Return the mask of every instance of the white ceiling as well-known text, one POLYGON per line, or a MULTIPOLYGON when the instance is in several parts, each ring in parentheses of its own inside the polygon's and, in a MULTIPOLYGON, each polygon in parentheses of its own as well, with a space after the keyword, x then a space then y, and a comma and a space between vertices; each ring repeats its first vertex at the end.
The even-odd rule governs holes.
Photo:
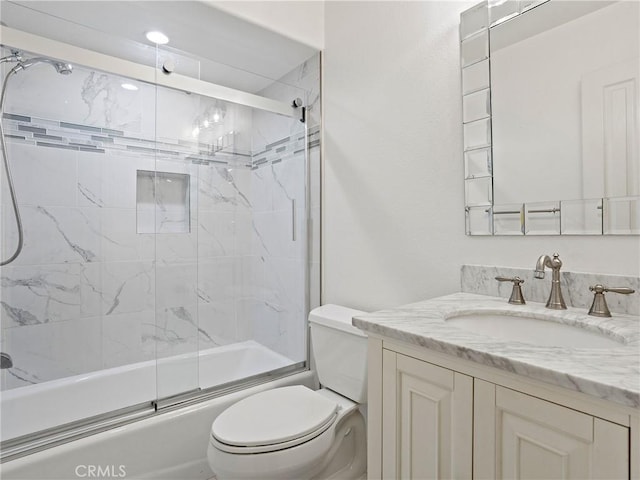
POLYGON ((63 42, 146 64, 154 65, 156 61, 156 49, 143 35, 150 30, 161 30, 170 37, 170 43, 162 49, 160 57, 172 57, 177 65, 176 71, 194 76, 219 84, 255 93, 293 69, 317 52, 313 48, 198 1, 23 1, 5 0, 0 3, 0 19, 4 25, 63 42))

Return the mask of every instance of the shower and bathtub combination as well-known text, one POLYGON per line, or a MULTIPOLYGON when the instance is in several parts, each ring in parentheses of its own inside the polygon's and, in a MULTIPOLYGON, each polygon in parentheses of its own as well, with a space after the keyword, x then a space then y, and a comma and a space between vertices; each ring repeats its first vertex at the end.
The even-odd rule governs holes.
MULTIPOLYGON (((110 434, 133 425, 160 425, 161 419, 214 410, 248 393, 278 384, 313 384, 308 369, 307 314, 317 301, 318 170, 319 160, 318 123, 311 106, 320 86, 318 54, 276 80, 256 76, 250 92, 215 84, 194 74, 213 62, 158 46, 137 49, 149 58, 138 63, 21 31, 1 25, 2 115, 0 349, 2 355, 0 410, 3 468, 49 452, 100 431, 110 434), (169 58, 176 67, 170 74, 160 68, 169 58)), ((207 441, 201 442, 203 463, 207 441)))

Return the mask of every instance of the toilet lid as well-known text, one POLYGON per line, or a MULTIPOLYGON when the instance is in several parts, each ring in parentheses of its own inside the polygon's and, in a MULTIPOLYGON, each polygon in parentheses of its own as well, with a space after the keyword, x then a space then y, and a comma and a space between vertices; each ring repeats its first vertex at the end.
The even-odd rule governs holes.
POLYGON ((299 385, 264 391, 243 399, 227 409, 217 417, 212 426, 212 436, 218 441, 227 445, 243 447, 260 446, 279 444, 307 436, 316 431, 321 431, 322 427, 333 420, 338 407, 337 403, 316 393, 309 388, 299 385))

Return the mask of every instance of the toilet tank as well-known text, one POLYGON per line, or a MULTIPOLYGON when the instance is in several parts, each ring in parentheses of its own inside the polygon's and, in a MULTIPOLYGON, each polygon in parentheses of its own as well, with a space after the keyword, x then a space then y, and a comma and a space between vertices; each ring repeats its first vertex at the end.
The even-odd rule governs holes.
POLYGON ((331 304, 327 304, 312 310, 309 314, 311 345, 319 380, 322 385, 358 403, 366 403, 367 395, 367 338, 366 334, 351 324, 352 317, 366 312, 331 304))

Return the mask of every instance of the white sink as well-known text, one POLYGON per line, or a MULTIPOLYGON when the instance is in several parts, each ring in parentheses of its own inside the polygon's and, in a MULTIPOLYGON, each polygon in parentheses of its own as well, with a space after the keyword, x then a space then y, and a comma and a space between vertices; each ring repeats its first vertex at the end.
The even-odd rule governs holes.
POLYGON ((516 316, 505 314, 474 313, 447 318, 446 322, 451 325, 467 331, 492 337, 499 341, 516 341, 541 346, 548 346, 578 348, 618 348, 625 345, 607 336, 575 326, 560 323, 550 320, 516 316))

